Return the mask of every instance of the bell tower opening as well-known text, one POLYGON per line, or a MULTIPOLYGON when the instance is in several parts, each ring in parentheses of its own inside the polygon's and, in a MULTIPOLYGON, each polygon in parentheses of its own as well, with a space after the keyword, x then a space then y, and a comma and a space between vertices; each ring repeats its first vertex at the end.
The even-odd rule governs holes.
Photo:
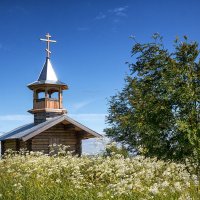
POLYGON ((56 100, 57 99, 58 101, 59 97, 59 91, 48 91, 48 97, 53 100, 56 100))
POLYGON ((42 99, 46 98, 45 97, 45 92, 41 92, 37 93, 38 97, 37 100, 42 99))

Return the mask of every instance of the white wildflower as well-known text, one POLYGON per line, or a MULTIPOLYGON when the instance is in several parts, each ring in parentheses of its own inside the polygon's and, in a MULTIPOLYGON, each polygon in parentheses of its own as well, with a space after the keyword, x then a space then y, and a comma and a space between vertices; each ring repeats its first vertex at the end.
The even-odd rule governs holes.
POLYGON ((55 183, 56 182, 57 183, 61 183, 62 181, 60 179, 56 179, 55 183))
POLYGON ((159 193, 158 187, 156 182, 154 185, 149 188, 149 191, 154 194, 154 195, 159 193))
POLYGON ((103 193, 102 192, 98 192, 97 195, 99 197, 103 197, 103 193))
POLYGON ((168 181, 164 181, 161 185, 163 187, 165 187, 169 186, 169 182, 168 181))
POLYGON ((176 182, 175 181, 174 186, 177 191, 181 191, 181 186, 180 182, 176 182))
POLYGON ((22 189, 22 187, 23 187, 21 183, 18 183, 14 184, 14 187, 18 190, 22 189))

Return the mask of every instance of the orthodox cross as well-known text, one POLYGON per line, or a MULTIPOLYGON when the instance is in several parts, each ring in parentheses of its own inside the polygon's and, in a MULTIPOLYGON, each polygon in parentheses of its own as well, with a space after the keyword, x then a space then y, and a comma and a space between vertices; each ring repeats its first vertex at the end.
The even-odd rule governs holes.
POLYGON ((47 42, 47 48, 45 49, 47 53, 47 58, 50 58, 51 51, 50 50, 50 42, 56 43, 55 42, 57 41, 53 40, 50 40, 51 37, 49 33, 46 34, 46 39, 41 39, 39 40, 47 42))

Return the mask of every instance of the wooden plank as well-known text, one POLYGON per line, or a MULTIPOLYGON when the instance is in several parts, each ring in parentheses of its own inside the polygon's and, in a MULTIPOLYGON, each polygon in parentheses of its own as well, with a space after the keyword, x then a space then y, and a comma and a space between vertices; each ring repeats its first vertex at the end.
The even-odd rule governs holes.
POLYGON ((74 139, 77 137, 74 135, 69 135, 61 133, 55 133, 57 134, 53 133, 55 134, 50 134, 42 135, 39 137, 36 138, 45 137, 49 137, 47 136, 52 137, 59 137, 67 138, 71 139, 69 138, 74 139))
POLYGON ((49 146, 49 144, 33 144, 32 142, 32 148, 36 148, 36 147, 40 148, 41 147, 48 148, 49 146))
POLYGON ((57 131, 59 132, 55 131, 53 132, 44 132, 34 137, 35 138, 39 137, 40 136, 49 136, 47 135, 51 136, 55 136, 62 135, 63 137, 76 138, 76 134, 65 133, 64 131, 57 131))
POLYGON ((15 140, 7 140, 6 139, 5 144, 15 144, 15 140))
POLYGON ((32 140, 28 140, 27 142, 26 140, 26 144, 28 151, 32 151, 32 140))
POLYGON ((82 152, 82 134, 78 132, 76 133, 77 137, 77 140, 75 152, 77 154, 80 156, 81 156, 82 152))
POLYGON ((25 141, 24 143, 21 139, 20 142, 20 149, 27 149, 27 145, 25 141))
POLYGON ((49 146, 48 145, 44 146, 46 145, 32 145, 32 150, 39 149, 49 149, 49 146))
POLYGON ((5 150, 10 149, 14 150, 15 152, 16 150, 16 141, 14 140, 6 140, 4 144, 5 146, 5 150))
POLYGON ((12 144, 16 142, 13 140, 6 140, 5 143, 8 144, 12 144))
POLYGON ((37 140, 33 139, 35 141, 39 141, 41 139, 42 140, 53 138, 67 139, 70 141, 76 141, 76 139, 74 138, 68 138, 60 136, 55 136, 49 137, 45 136, 41 136, 40 138, 38 136, 37 140))
POLYGON ((20 143, 19 139, 16 139, 16 143, 15 141, 16 145, 15 149, 16 147, 16 151, 19 151, 20 149, 20 143))
POLYGON ((2 156, 5 152, 5 141, 1 141, 1 154, 2 156))
POLYGON ((72 135, 73 136, 74 135, 75 137, 75 131, 71 130, 74 132, 71 132, 68 130, 69 131, 65 130, 58 130, 54 129, 56 130, 49 130, 42 133, 47 135, 48 134, 53 134, 62 133, 66 135, 72 135))
POLYGON ((36 142, 34 142, 33 140, 32 145, 49 145, 49 142, 40 142, 42 141, 38 142, 40 141, 36 142))
POLYGON ((49 138, 45 137, 45 138, 41 138, 40 140, 40 138, 34 139, 32 141, 33 144, 38 143, 43 143, 44 144, 49 142, 49 139, 53 138, 57 138, 64 142, 75 142, 76 144, 77 140, 76 138, 71 138, 57 137, 47 137, 49 138))

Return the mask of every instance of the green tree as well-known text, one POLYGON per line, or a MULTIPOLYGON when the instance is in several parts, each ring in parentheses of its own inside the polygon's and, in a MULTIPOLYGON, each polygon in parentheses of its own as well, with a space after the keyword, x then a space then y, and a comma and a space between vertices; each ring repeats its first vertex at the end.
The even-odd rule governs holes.
POLYGON ((133 64, 129 62, 130 74, 126 76, 124 88, 109 100, 109 105, 107 121, 109 128, 105 129, 106 135, 112 138, 116 141, 128 146, 128 149, 138 154, 149 156, 155 156, 160 159, 183 160, 186 158, 195 158, 200 162, 200 63, 198 57, 200 52, 197 42, 190 42, 185 35, 182 43, 178 38, 174 42, 174 49, 172 53, 164 47, 162 37, 158 34, 153 34, 153 42, 141 44, 135 41, 132 51, 133 64))

